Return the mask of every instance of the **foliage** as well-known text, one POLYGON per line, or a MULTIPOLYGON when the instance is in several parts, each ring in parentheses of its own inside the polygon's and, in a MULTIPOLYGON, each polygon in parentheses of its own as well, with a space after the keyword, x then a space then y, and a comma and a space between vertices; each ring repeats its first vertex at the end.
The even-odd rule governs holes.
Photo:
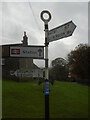
POLYGON ((56 58, 56 59, 52 61, 52 68, 50 70, 50 79, 55 80, 55 79, 58 80, 64 80, 65 81, 68 77, 68 70, 67 61, 65 59, 61 58, 56 58))
POLYGON ((88 61, 88 57, 90 56, 90 46, 89 46, 86 44, 82 44, 78 45, 75 49, 76 50, 71 51, 68 55, 68 62, 70 69, 71 75, 75 80, 76 78, 77 82, 88 83, 88 65, 90 61, 88 61))
POLYGON ((61 58, 56 58, 56 59, 52 61, 52 65, 53 67, 57 65, 65 66, 67 63, 67 61, 65 59, 61 58))

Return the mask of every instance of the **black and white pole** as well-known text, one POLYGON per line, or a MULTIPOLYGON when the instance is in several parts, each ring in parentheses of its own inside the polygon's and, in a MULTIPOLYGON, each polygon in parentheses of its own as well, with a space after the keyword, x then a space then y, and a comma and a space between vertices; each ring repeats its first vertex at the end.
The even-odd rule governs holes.
POLYGON ((45 120, 49 120, 49 75, 48 62, 48 44, 49 46, 48 37, 48 23, 51 19, 51 15, 49 11, 45 10, 41 12, 41 19, 43 20, 45 29, 45 83, 44 87, 45 101, 45 120), (45 19, 43 16, 45 13, 48 14, 49 18, 48 16, 48 19, 45 19))

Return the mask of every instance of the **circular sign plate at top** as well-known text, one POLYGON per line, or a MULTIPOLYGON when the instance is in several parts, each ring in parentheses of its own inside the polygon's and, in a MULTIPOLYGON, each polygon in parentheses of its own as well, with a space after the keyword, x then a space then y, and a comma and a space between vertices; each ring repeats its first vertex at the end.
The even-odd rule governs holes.
POLYGON ((49 22, 51 19, 51 13, 49 11, 45 10, 41 12, 41 17, 42 21, 47 22, 49 22), (48 14, 49 17, 47 18, 49 19, 45 19, 43 16, 45 13, 48 14))

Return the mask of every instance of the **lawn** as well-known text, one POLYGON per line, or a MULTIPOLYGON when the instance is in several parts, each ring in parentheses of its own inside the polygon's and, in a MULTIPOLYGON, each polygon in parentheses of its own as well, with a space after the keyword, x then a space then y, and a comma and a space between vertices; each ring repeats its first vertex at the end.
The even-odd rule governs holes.
MULTIPOLYGON (((43 84, 42 84, 39 86, 37 81, 33 82, 26 82, 21 83, 19 82, 9 81, 3 80, 2 85, 2 117, 5 118, 44 118, 44 111, 45 107, 43 89, 43 84)), ((61 82, 55 81, 55 83, 52 87, 52 85, 50 85, 50 118, 87 118, 88 116, 88 87, 83 85, 77 84, 78 83, 61 82)))

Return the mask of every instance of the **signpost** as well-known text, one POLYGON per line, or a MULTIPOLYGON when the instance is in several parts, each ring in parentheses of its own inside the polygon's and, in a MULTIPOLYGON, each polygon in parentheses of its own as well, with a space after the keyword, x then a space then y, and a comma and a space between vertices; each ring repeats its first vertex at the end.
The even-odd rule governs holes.
POLYGON ((30 69, 26 70, 19 70, 19 69, 15 71, 10 71, 10 75, 13 75, 11 76, 15 75, 17 77, 22 77, 20 76, 24 77, 22 76, 26 77, 39 78, 43 78, 43 70, 39 69, 35 69, 29 70, 30 69))
POLYGON ((44 87, 45 101, 45 120, 49 120, 49 76, 48 63, 48 23, 51 19, 51 15, 49 11, 45 10, 47 11, 42 11, 41 14, 41 19, 43 20, 45 29, 45 83, 44 87), (47 13, 49 17, 47 18, 49 19, 44 19, 43 15, 45 14, 43 13, 47 13))
POLYGON ((51 30, 48 30, 48 23, 51 19, 51 15, 49 11, 45 10, 41 12, 41 18, 44 23, 45 31, 44 29, 45 33, 45 89, 44 87, 45 91, 44 89, 45 99, 45 120, 49 120, 49 78, 48 63, 48 48, 49 42, 55 41, 63 38, 71 36, 74 31, 76 27, 76 25, 71 21, 58 27, 51 30), (48 14, 49 18, 48 16, 48 19, 45 19, 43 16, 45 13, 48 14))
POLYGON ((23 57, 27 58, 25 57, 29 58, 40 59, 44 59, 44 46, 35 46, 23 47, 19 46, 21 47, 12 46, 11 48, 10 46, 10 56, 13 57, 23 57))
MULTIPOLYGON (((63 38, 68 37, 72 35, 76 27, 76 25, 71 21, 67 23, 55 28, 51 30, 48 30, 48 23, 51 19, 51 15, 49 11, 45 10, 43 11, 42 11, 40 15, 41 15, 41 18, 44 23, 45 31, 44 29, 45 33, 45 83, 44 88, 45 86, 44 90, 45 98, 45 120, 49 120, 49 77, 48 62, 49 58, 48 60, 48 48, 49 42, 52 42, 63 38), (48 14, 49 17, 46 20, 43 16, 45 13, 48 14)), ((11 46, 10 49, 10 56, 13 57, 21 57, 37 59, 44 59, 44 46, 27 46, 27 37, 25 32, 24 41, 24 46, 19 46, 21 47, 15 46, 11 46)), ((14 74, 17 76, 18 72, 16 71, 14 74)), ((34 75, 36 76, 37 71, 36 70, 34 75)), ((25 73, 23 74, 27 74, 29 73, 25 73)))
POLYGON ((28 70, 23 70, 25 71, 19 70, 14 71, 12 72, 11 70, 11 74, 12 76, 15 75, 17 77, 22 77, 20 76, 24 77, 22 76, 27 77, 33 77, 32 71, 28 70))
POLYGON ((64 24, 49 31, 48 34, 48 42, 50 42, 58 40, 63 38, 68 37, 72 35, 76 27, 76 25, 71 21, 69 22, 64 24))

